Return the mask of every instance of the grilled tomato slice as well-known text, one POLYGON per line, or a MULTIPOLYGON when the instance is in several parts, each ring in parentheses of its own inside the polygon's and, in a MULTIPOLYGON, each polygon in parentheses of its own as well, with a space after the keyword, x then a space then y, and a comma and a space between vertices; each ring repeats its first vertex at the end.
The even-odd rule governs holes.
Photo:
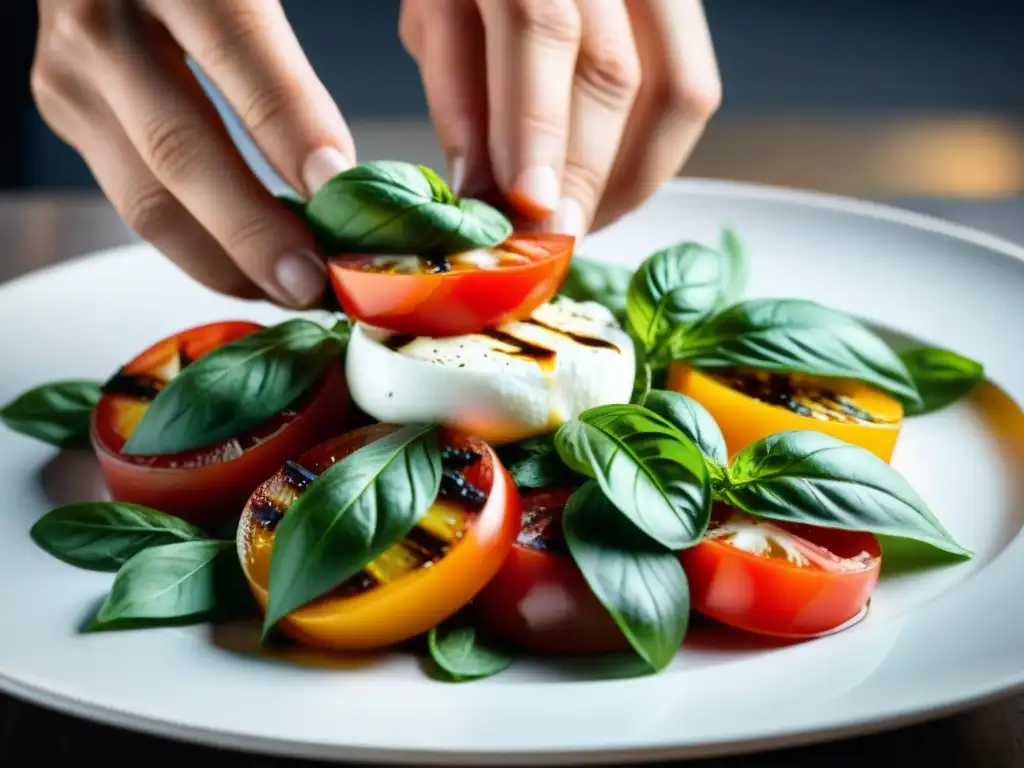
POLYGON ((564 488, 522 492, 522 527, 515 544, 501 568, 474 602, 482 628, 491 634, 527 650, 547 654, 573 654, 604 653, 630 650, 628 642, 611 617, 593 594, 569 553, 562 534, 561 517, 565 506, 574 489, 564 488))
POLYGON ((329 259, 328 266, 332 287, 343 310, 351 318, 391 332, 413 336, 444 337, 475 333, 528 317, 532 311, 554 297, 565 278, 576 240, 569 235, 520 233, 514 235, 499 246, 471 251, 433 260, 414 255, 339 255, 329 259))
POLYGON ((349 409, 349 399, 340 363, 331 366, 322 379, 288 408, 250 432, 224 442, 188 452, 157 455, 122 455, 121 449, 159 391, 184 367, 216 348, 262 328, 253 322, 228 321, 208 324, 181 331, 154 344, 122 368, 105 385, 104 394, 94 410, 91 427, 92 444, 111 495, 116 500, 141 504, 178 516, 202 526, 215 525, 234 516, 255 487, 286 460, 345 428, 349 409))
MULTIPOLYGON (((334 650, 367 650, 397 644, 427 631, 468 604, 500 567, 518 534, 520 514, 519 497, 512 479, 491 448, 478 439, 443 429, 440 434, 444 472, 439 497, 408 535, 331 592, 291 613, 278 624, 282 631, 301 644, 334 650)), ((245 576, 260 606, 266 607, 270 560, 276 526, 298 495, 322 472, 354 451, 396 429, 394 425, 374 424, 333 439, 306 452, 297 461, 287 463, 253 493, 242 514, 237 533, 238 553, 245 576)))
POLYGON ((731 368, 697 370, 681 362, 673 362, 668 371, 666 388, 692 397, 706 407, 722 429, 729 454, 733 455, 755 441, 782 431, 814 429, 868 450, 886 461, 890 461, 903 423, 903 407, 899 401, 877 389, 858 381, 822 378, 749 369, 731 368))
POLYGON ((829 632, 855 620, 865 611, 881 567, 881 547, 876 537, 868 533, 759 520, 717 503, 713 519, 703 540, 680 555, 690 586, 692 608, 715 620, 752 633, 789 638, 807 638, 829 632))

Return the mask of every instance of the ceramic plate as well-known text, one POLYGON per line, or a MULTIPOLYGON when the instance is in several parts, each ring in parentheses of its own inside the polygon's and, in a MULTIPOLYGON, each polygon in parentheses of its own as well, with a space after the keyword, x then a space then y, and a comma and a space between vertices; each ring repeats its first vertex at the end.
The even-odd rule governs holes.
MULTIPOLYGON (((631 218, 588 240, 580 250, 587 255, 634 265, 658 247, 686 238, 714 244, 723 225, 735 227, 752 256, 749 296, 804 296, 853 313, 886 330, 965 353, 985 364, 991 381, 948 410, 909 421, 893 460, 957 540, 977 554, 968 562, 882 578, 866 620, 843 632, 803 644, 773 645, 695 628, 672 666, 660 675, 618 678, 597 662, 520 661, 504 675, 468 684, 439 683, 423 673, 415 657, 395 654, 375 661, 269 655, 259 650, 255 624, 83 634, 78 630, 110 586, 110 575, 77 570, 41 552, 28 537, 31 523, 56 504, 104 495, 92 456, 60 453, 6 430, 0 430, 0 481, 7 499, 0 520, 0 610, 6 629, 0 648, 0 687, 17 696, 85 717, 169 736, 271 753, 362 761, 499 763, 620 761, 719 754, 801 743, 889 727, 967 706, 1024 685, 1024 619, 1019 598, 1024 572, 1023 504, 1019 476, 1024 417, 1015 402, 1024 402, 1024 362, 1016 329, 1024 326, 1024 249, 926 217, 832 197, 717 182, 671 184, 631 218)), ((149 248, 137 246, 95 254, 0 287, 0 402, 44 381, 71 376, 100 379, 155 339, 200 322, 237 317, 274 322, 284 316, 276 309, 226 299, 200 288, 149 248)))

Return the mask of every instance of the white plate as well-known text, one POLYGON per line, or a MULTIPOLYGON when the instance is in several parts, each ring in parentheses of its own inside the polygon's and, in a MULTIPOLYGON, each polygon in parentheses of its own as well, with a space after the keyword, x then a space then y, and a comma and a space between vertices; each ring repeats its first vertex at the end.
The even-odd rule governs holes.
MULTIPOLYGON (((310 665, 260 654, 254 627, 166 629, 85 635, 76 630, 108 588, 111 576, 76 570, 37 550, 27 534, 31 523, 55 504, 103 493, 91 459, 65 455, 5 430, 0 431, 0 485, 7 500, 0 518, 0 613, 6 630, 0 648, 0 686, 18 696, 96 720, 207 743, 289 755, 339 759, 436 762, 613 761, 719 754, 798 743, 887 727, 965 706, 1024 684, 1024 626, 1019 595, 1024 576, 1023 504, 1019 481, 1024 375, 1018 329, 1024 326, 1024 250, 976 232, 883 207, 816 195, 725 183, 687 182, 671 185, 631 218, 585 243, 583 253, 633 264, 658 247, 684 238, 714 242, 725 223, 736 228, 752 254, 751 295, 798 296, 823 301, 924 341, 961 351, 985 363, 994 383, 947 411, 914 420, 907 426, 894 460, 956 538, 977 553, 972 561, 927 572, 883 579, 868 618, 846 632, 803 644, 774 647, 694 630, 673 666, 657 676, 614 679, 593 663, 521 662, 499 677, 459 686, 432 681, 407 655, 360 662, 309 656, 310 665)), ((158 337, 203 321, 240 316, 265 321, 284 315, 268 306, 231 301, 200 288, 148 248, 130 246, 43 271, 0 288, 0 402, 37 383, 68 376, 101 378, 158 337)))

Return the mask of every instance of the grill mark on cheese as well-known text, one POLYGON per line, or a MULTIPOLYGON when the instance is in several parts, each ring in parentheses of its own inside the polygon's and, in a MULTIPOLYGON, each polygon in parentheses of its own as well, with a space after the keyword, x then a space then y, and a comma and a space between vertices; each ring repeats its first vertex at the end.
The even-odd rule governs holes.
POLYGON ((598 349, 609 349, 617 352, 621 351, 617 345, 612 342, 605 339, 587 336, 568 331, 543 322, 534 318, 530 318, 522 322, 528 323, 565 337, 583 346, 598 349))

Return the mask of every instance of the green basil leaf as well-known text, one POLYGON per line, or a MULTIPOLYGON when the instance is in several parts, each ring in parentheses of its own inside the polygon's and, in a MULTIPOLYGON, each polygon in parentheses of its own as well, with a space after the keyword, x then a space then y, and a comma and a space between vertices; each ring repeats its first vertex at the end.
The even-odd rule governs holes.
POLYGON ((711 497, 709 473, 700 450, 676 427, 650 410, 636 405, 605 405, 585 411, 575 420, 563 424, 555 434, 556 447, 564 462, 576 471, 596 479, 605 495, 642 531, 668 549, 679 550, 697 543, 705 531, 709 520, 711 497))
POLYGON ((441 670, 452 680, 459 681, 478 679, 495 675, 507 669, 512 664, 512 657, 503 649, 480 636, 468 613, 464 611, 430 630, 427 639, 430 656, 441 670))
POLYGON ((945 349, 923 347, 908 350, 900 354, 900 358, 906 367, 920 395, 922 404, 908 413, 912 415, 919 415, 939 410, 968 395, 977 383, 985 377, 984 367, 979 363, 956 353, 945 349))
POLYGON ((50 511, 34 524, 29 532, 37 545, 52 555, 74 566, 101 571, 115 571, 140 551, 156 546, 184 541, 202 540, 208 538, 203 530, 177 517, 138 504, 114 502, 86 502, 62 506, 50 511))
POLYGON ((156 454, 175 453, 207 446, 243 434, 279 413, 317 381, 330 363, 337 360, 341 349, 341 339, 320 324, 304 319, 292 319, 277 325, 261 329, 213 350, 192 363, 171 379, 152 402, 121 450, 128 454, 156 454))
POLYGON ((730 483, 723 493, 724 500, 749 514, 775 520, 866 532, 925 543, 953 555, 969 557, 969 551, 957 544, 905 479, 886 462, 865 449, 813 430, 798 430, 778 433, 753 443, 735 456, 730 472, 730 483))
POLYGON ((48 383, 26 391, 0 409, 0 419, 9 429, 58 447, 67 448, 87 447, 90 442, 90 421, 93 409, 101 396, 101 386, 98 382, 75 380, 65 380, 48 383))
POLYGON ((894 351, 880 338, 863 324, 846 314, 811 301, 794 299, 755 299, 736 304, 713 316, 684 335, 675 349, 676 354, 698 368, 746 366, 766 370, 859 380, 883 390, 908 403, 919 403, 919 396, 909 373, 894 351))
POLYGON ((511 222, 497 210, 481 201, 465 199, 456 201, 447 186, 433 172, 413 164, 395 161, 380 161, 358 165, 335 176, 310 199, 305 208, 307 222, 329 253, 429 254, 455 252, 496 245, 504 241, 512 232, 511 222))
POLYGON ((500 459, 513 478, 518 488, 532 489, 570 487, 579 485, 583 478, 568 467, 562 460, 555 447, 553 435, 548 434, 500 446, 496 449, 500 459))
POLYGON ((641 658, 655 671, 661 670, 671 662, 682 643, 688 627, 690 608, 688 582, 678 557, 654 542, 623 516, 604 495, 596 482, 591 481, 575 492, 570 498, 563 513, 563 530, 569 551, 594 594, 607 610, 641 658))
POLYGON ((600 304, 609 309, 620 323, 624 323, 626 318, 626 297, 633 271, 625 266, 589 259, 575 254, 570 263, 569 269, 559 294, 575 301, 592 301, 600 304))
POLYGON ((298 216, 305 221, 305 213, 306 201, 301 197, 293 192, 287 192, 276 195, 276 199, 287 207, 290 211, 298 216))
POLYGON ((723 293, 726 300, 724 304, 731 304, 739 300, 746 291, 748 280, 748 267, 746 253, 739 236, 730 227, 722 230, 720 249, 726 259, 726 277, 723 281, 724 287, 723 293))
POLYGON ((441 463, 436 426, 406 426, 366 445, 327 469, 295 500, 276 529, 269 571, 269 594, 264 626, 264 635, 283 617, 342 583, 404 537, 431 506, 440 491, 441 463))
POLYGON ((677 392, 661 390, 652 390, 648 396, 645 406, 672 424, 697 445, 705 457, 720 467, 726 467, 728 463, 728 455, 725 439, 721 430, 714 418, 702 404, 692 398, 677 392))
POLYGON ((721 253, 696 243, 687 242, 678 244, 657 252, 648 257, 632 277, 628 288, 626 310, 628 328, 651 355, 651 363, 656 367, 666 362, 664 348, 674 335, 699 322, 725 305, 728 299, 729 262, 721 253))
POLYGON ((237 582, 240 569, 233 541, 203 540, 172 543, 142 550, 129 559, 118 571, 111 588, 92 623, 92 629, 112 628, 127 622, 177 622, 205 620, 224 609, 224 593, 219 583, 222 579, 237 582))
POLYGON ((653 376, 652 366, 648 360, 646 352, 640 344, 634 344, 635 362, 635 371, 634 384, 629 403, 643 406, 652 388, 653 376))

